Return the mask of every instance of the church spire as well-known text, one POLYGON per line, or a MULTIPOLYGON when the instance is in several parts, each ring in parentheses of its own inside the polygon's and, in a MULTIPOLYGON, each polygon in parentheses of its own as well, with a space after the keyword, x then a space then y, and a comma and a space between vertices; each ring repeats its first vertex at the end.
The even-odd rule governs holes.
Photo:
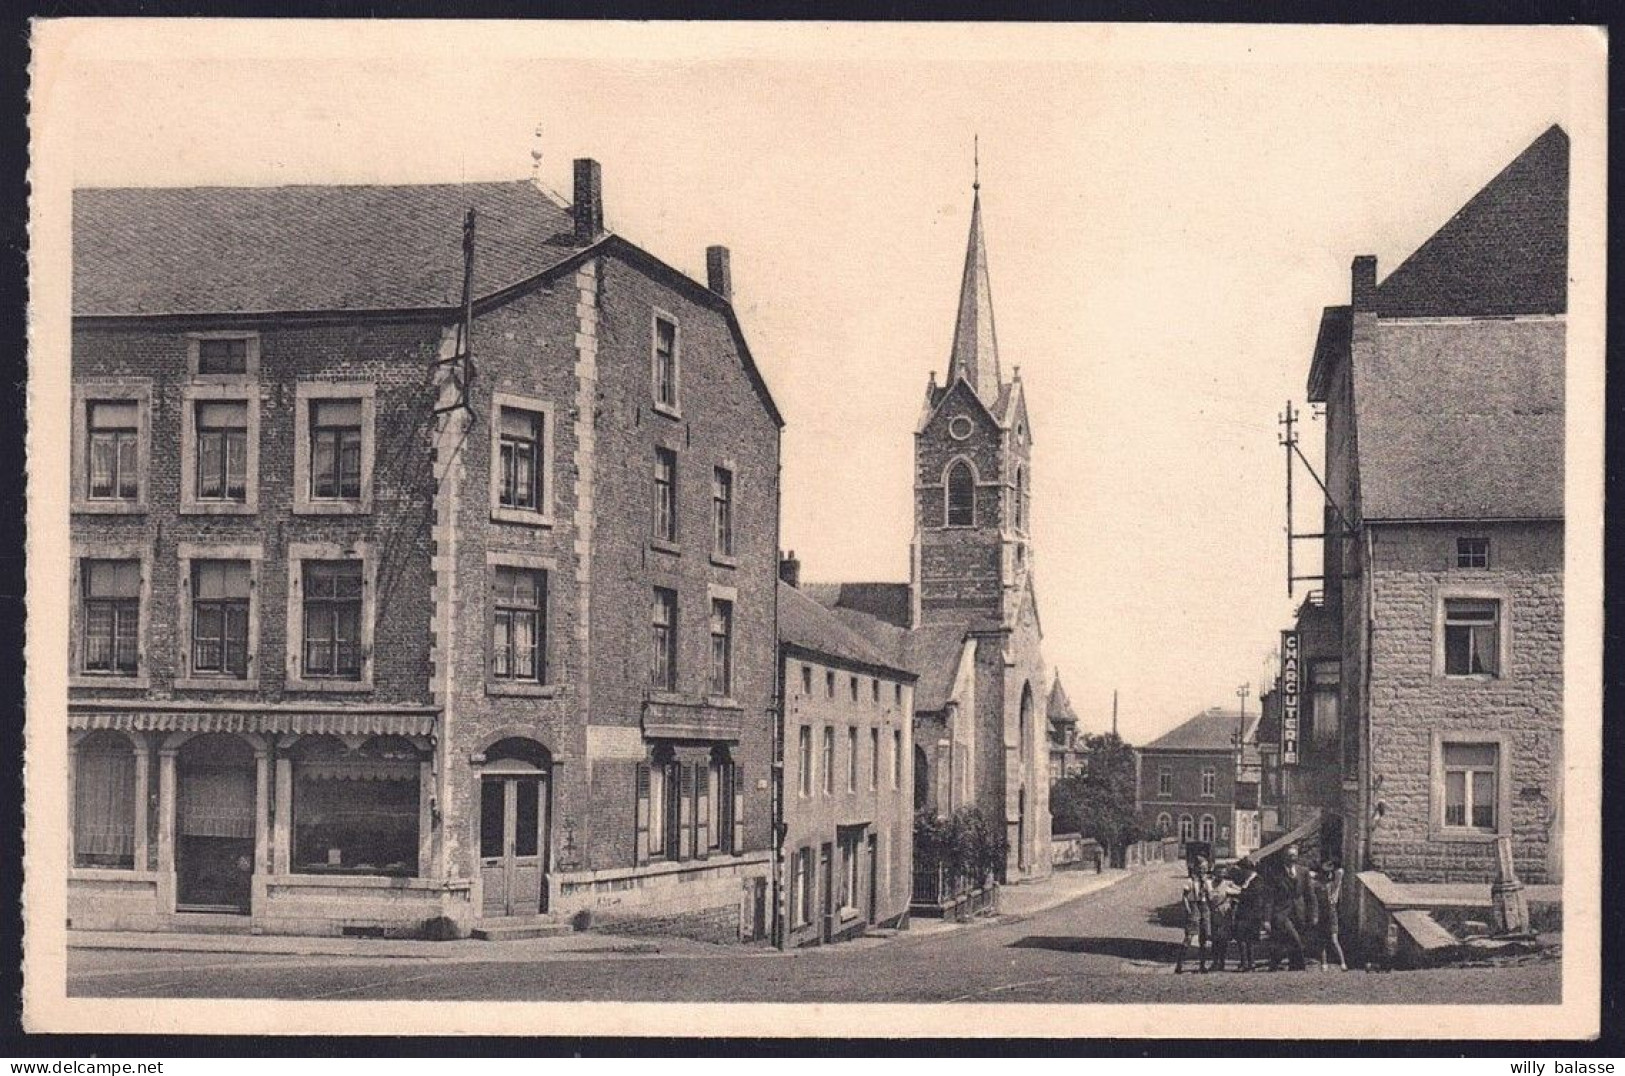
POLYGON ((964 377, 989 407, 997 399, 1002 383, 999 366, 986 252, 981 221, 978 147, 973 186, 973 207, 947 383, 951 385, 959 377, 964 377))

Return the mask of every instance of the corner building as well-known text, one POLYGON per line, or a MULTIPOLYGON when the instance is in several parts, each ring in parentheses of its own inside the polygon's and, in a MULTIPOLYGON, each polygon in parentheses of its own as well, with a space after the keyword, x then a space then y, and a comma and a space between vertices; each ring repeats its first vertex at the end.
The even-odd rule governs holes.
POLYGON ((87 929, 206 929, 304 933, 524 935, 578 915, 620 929, 741 940, 766 931, 780 418, 733 315, 727 250, 711 248, 703 286, 604 228, 599 166, 577 160, 573 204, 530 182, 411 186, 81 190, 75 196, 71 664, 68 733, 72 747, 70 924, 87 929), (473 209, 473 269, 464 310, 465 215, 473 209))

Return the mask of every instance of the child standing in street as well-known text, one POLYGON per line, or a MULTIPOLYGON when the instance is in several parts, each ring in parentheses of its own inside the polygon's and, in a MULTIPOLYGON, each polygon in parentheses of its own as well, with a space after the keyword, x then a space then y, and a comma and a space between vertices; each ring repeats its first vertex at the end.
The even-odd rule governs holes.
POLYGON ((1182 892, 1181 901, 1185 919, 1183 940, 1174 970, 1176 974, 1182 973, 1186 953, 1193 942, 1197 947, 1198 971, 1204 973, 1208 970, 1207 963, 1208 949, 1212 928, 1211 910, 1212 890, 1205 859, 1198 856, 1192 863, 1188 880, 1182 892))

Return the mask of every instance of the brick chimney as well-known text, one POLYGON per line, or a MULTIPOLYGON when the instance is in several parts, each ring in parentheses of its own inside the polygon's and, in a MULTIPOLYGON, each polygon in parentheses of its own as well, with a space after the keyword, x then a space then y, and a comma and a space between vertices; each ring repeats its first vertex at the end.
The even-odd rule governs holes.
POLYGON ((604 232, 601 169, 598 161, 588 158, 574 159, 574 207, 575 237, 577 242, 584 245, 596 241, 604 232))
POLYGON ((708 247, 706 251, 707 278, 709 290, 730 301, 732 296, 730 257, 729 250, 726 246, 714 245, 708 247))
POLYGON ((1351 307, 1354 312, 1375 312, 1377 261, 1375 255, 1360 255, 1352 261, 1351 307))
POLYGON ((799 589, 801 563, 793 550, 786 554, 782 554, 779 566, 779 576, 781 581, 794 588, 799 589))

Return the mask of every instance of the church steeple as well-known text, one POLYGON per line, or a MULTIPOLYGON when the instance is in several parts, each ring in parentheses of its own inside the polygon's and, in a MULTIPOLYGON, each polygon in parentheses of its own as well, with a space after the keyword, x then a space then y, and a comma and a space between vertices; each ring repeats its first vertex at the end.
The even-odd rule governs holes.
POLYGON ((956 378, 964 377, 990 408, 999 395, 1002 382, 1000 373, 986 251, 981 222, 979 168, 973 186, 973 206, 947 382, 950 387, 956 378))

